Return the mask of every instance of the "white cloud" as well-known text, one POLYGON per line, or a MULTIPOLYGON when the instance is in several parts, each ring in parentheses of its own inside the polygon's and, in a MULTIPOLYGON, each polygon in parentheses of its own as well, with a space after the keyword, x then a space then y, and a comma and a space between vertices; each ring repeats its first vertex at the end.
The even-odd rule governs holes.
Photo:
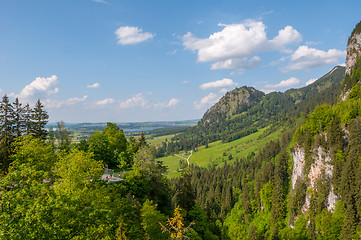
POLYGON ((196 101, 195 100, 194 105, 196 109, 201 109, 205 107, 207 107, 211 105, 216 103, 221 97, 222 96, 212 92, 207 95, 208 96, 203 97, 200 101, 196 101))
POLYGON ((99 83, 95 83, 91 85, 87 85, 86 88, 99 88, 100 86, 100 84, 99 83))
POLYGON ((259 90, 265 93, 266 94, 273 92, 275 92, 275 90, 273 89, 261 89, 263 90, 259 90))
POLYGON ((153 38, 155 35, 151 33, 147 32, 143 33, 143 29, 136 27, 125 26, 123 27, 119 27, 115 32, 116 36, 118 40, 117 44, 125 45, 136 44, 153 38))
POLYGON ((291 56, 291 63, 284 69, 287 71, 295 70, 306 69, 317 67, 326 64, 333 64, 339 62, 339 58, 342 58, 346 56, 346 51, 342 51, 335 49, 331 49, 326 52, 326 51, 319 50, 314 48, 310 48, 307 46, 300 46, 291 56))
POLYGON ((119 107, 123 109, 125 109, 135 107, 139 107, 139 106, 148 108, 148 102, 145 98, 145 97, 143 93, 139 93, 134 96, 120 103, 119 107))
POLYGON ((287 26, 283 29, 279 31, 278 35, 272 39, 268 39, 265 29, 267 28, 261 21, 247 20, 243 23, 227 25, 219 24, 223 29, 210 35, 208 38, 196 38, 189 32, 182 37, 183 44, 185 48, 197 52, 199 62, 217 62, 212 65, 212 69, 237 68, 246 69, 254 67, 256 63, 260 63, 260 58, 253 55, 262 52, 276 50, 284 50, 285 45, 301 41, 302 37, 293 27, 287 26))
POLYGON ((318 79, 315 78, 313 78, 311 79, 306 82, 306 86, 307 86, 313 83, 318 79))
POLYGON ((242 70, 247 69, 251 69, 261 64, 261 58, 258 56, 254 56, 249 59, 247 58, 238 58, 230 59, 223 61, 219 61, 212 64, 211 67, 212 70, 221 69, 240 69, 242 70))
POLYGON ((185 80, 181 83, 183 84, 187 84, 191 83, 191 81, 185 80))
POLYGON ((103 100, 101 100, 96 102, 96 105, 105 105, 114 103, 116 101, 112 98, 107 98, 103 100))
POLYGON ((70 106, 80 102, 84 102, 87 98, 87 95, 85 95, 81 98, 75 97, 64 100, 48 99, 47 99, 44 101, 44 105, 49 108, 59 108, 63 106, 70 106))
POLYGON ((179 102, 179 100, 175 98, 171 98, 169 102, 167 103, 160 103, 154 104, 154 108, 162 108, 171 107, 177 105, 179 102))
POLYGON ((169 107, 177 105, 179 102, 179 100, 175 98, 174 98, 170 99, 170 100, 167 105, 167 107, 169 107))
POLYGON ((292 77, 286 80, 284 80, 277 84, 273 85, 266 85, 267 89, 276 88, 274 89, 281 88, 285 88, 293 86, 300 84, 301 81, 298 79, 294 77, 292 77))
POLYGON ((200 88, 204 90, 208 89, 223 88, 233 87, 238 85, 237 83, 233 82, 233 80, 228 78, 224 78, 224 79, 216 81, 205 83, 199 86, 200 88))
POLYGON ((278 47, 282 48, 283 46, 288 44, 291 43, 297 43, 301 41, 302 39, 302 37, 299 32, 292 27, 290 26, 286 26, 284 29, 280 30, 278 36, 277 36, 271 40, 270 39, 270 43, 277 47, 278 47))
POLYGON ((56 87, 57 83, 57 77, 56 75, 52 75, 51 77, 46 78, 38 77, 32 82, 24 87, 19 94, 20 95, 14 95, 16 96, 23 101, 25 100, 26 101, 38 98, 42 98, 56 93, 60 90, 56 87))

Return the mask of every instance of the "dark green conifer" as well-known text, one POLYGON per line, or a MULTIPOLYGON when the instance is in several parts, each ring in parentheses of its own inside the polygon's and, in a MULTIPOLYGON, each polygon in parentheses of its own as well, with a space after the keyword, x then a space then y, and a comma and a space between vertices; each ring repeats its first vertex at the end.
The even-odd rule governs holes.
POLYGON ((31 119, 32 128, 31 129, 31 135, 35 137, 40 139, 45 140, 47 135, 47 129, 46 131, 45 126, 48 122, 48 119, 49 117, 47 113, 44 109, 44 107, 42 103, 38 100, 32 112, 31 119))
POLYGON ((14 122, 13 115, 14 117, 13 108, 13 107, 9 101, 9 98, 5 95, 2 100, 0 104, 0 159, 1 169, 2 171, 6 171, 9 165, 9 156, 11 151, 10 146, 14 138, 13 126, 14 122))

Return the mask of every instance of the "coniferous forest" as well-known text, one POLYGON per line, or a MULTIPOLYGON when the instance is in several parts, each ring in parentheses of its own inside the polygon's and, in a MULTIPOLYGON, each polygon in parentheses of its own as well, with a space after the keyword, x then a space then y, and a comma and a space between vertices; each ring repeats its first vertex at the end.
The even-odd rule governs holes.
POLYGON ((7 95, 3 96, 0 106, 0 239, 216 239, 361 239, 361 41, 361 21, 352 32, 348 42, 347 59, 346 67, 337 67, 314 83, 304 88, 266 94, 251 87, 238 88, 228 93, 204 114, 200 122, 157 148, 150 145, 145 136, 126 138, 124 132, 114 123, 108 122, 106 128, 95 131, 88 139, 73 143, 63 122, 59 122, 56 127, 46 128, 49 115, 39 99, 32 108, 30 104, 23 105, 17 98, 12 103, 7 95), (192 164, 183 166, 180 177, 168 179, 167 166, 157 158, 187 150, 196 151, 198 147, 220 140, 224 143, 235 141, 258 131, 265 127, 283 130, 280 138, 267 142, 260 150, 244 158, 237 158, 231 163, 225 161, 223 165, 204 168, 192 164), (104 168, 119 169, 119 182, 113 183, 104 177, 104 168))

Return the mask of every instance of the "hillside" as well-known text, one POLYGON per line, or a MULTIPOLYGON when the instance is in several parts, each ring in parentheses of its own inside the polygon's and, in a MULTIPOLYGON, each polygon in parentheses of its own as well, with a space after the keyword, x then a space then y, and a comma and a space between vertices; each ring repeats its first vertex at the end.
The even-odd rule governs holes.
MULTIPOLYGON (((221 221, 220 230, 223 234, 221 239, 360 239, 361 211, 361 168, 360 164, 361 148, 361 78, 359 74, 361 68, 359 64, 361 52, 355 50, 350 53, 356 57, 355 61, 349 62, 346 66, 350 71, 346 74, 342 85, 338 84, 339 89, 333 93, 333 99, 325 98, 333 104, 323 104, 316 106, 305 119, 304 123, 298 127, 291 139, 285 138, 267 143, 254 157, 241 159, 230 165, 226 164, 222 167, 207 169, 196 167, 190 177, 196 198, 196 203, 206 211, 212 222, 221 221), (347 86, 345 95, 345 82, 351 79, 347 86)), ((356 39, 361 39, 361 32, 354 30, 348 44, 353 44, 356 39)), ((285 93, 290 96, 300 90, 290 90, 285 93)), ((316 89, 321 86, 316 83, 311 89, 316 89)), ((323 76, 327 78, 338 69, 323 76)), ((361 22, 354 28, 361 29, 361 22)), ((348 52, 347 59, 351 59, 348 52)))
POLYGON ((158 156, 162 156, 165 153, 173 153, 178 151, 195 149, 195 147, 217 141, 228 142, 236 140, 253 133, 260 129, 268 126, 275 131, 286 126, 290 129, 297 126, 301 119, 310 112, 318 105, 323 104, 327 104, 331 105, 335 103, 340 92, 341 83, 344 77, 345 67, 337 66, 313 83, 305 87, 298 89, 291 89, 285 92, 273 92, 266 95, 262 92, 250 87, 245 87, 237 88, 229 92, 207 111, 197 125, 189 129, 185 132, 175 137, 158 151, 158 156))

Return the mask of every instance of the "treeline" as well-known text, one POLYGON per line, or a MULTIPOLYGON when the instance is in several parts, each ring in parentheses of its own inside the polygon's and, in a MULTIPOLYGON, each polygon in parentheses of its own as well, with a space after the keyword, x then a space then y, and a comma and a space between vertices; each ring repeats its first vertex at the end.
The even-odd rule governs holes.
POLYGON ((29 135, 40 139, 45 140, 47 133, 45 126, 47 124, 49 116, 45 110, 43 104, 38 100, 32 109, 28 103, 24 107, 17 97, 13 103, 11 103, 7 95, 4 95, 0 104, 0 157, 1 171, 4 172, 8 169, 10 161, 9 157, 12 153, 11 145, 15 139, 21 136, 29 135))

